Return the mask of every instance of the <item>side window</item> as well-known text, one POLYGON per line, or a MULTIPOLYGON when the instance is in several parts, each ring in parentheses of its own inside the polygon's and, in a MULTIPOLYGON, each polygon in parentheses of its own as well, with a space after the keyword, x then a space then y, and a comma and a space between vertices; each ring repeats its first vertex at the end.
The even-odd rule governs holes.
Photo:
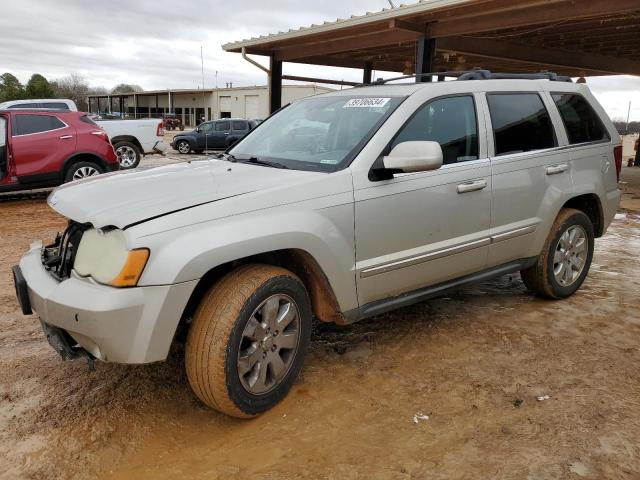
POLYGON ((217 122, 215 125, 215 130, 218 131, 226 131, 230 130, 230 122, 226 121, 222 122, 217 122))
POLYGON ((422 106, 402 129, 393 141, 391 147, 407 141, 435 141, 441 145, 443 153, 443 164, 449 164, 478 159, 479 155, 477 118, 474 100, 472 96, 458 96, 434 100, 422 106))
POLYGON ((60 110, 69 111, 69 107, 66 103, 58 102, 45 102, 41 104, 43 108, 60 110))
POLYGON ((239 131, 243 131, 248 129, 247 124, 247 122, 241 121, 234 121, 233 124, 233 130, 239 131))
POLYGON ((9 109, 35 109, 42 108, 39 103, 31 102, 32 103, 27 103, 15 104, 9 107, 9 109))
POLYGON ((26 115, 16 115, 14 121, 12 135, 15 136, 40 133, 65 127, 65 124, 55 117, 48 115, 26 115))
POLYGON ((564 124, 570 144, 575 144, 591 142, 609 141, 610 137, 598 115, 583 96, 576 94, 553 93, 552 96, 557 107, 564 124))
POLYGON ((203 133, 209 133, 213 131, 213 124, 211 123, 204 123, 200 125, 200 131, 203 133))
POLYGON ((495 156, 501 155, 525 152, 555 147, 557 143, 552 122, 541 98, 537 93, 527 93, 501 94, 487 94, 495 141, 495 156))

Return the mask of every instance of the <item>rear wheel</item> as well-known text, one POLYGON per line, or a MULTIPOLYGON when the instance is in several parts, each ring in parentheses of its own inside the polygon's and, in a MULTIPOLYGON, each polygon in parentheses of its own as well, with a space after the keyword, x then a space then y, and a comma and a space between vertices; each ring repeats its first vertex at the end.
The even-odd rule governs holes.
POLYGON ((67 172, 65 176, 65 182, 69 182, 79 180, 90 177, 98 175, 103 173, 103 169, 95 163, 91 162, 79 162, 72 165, 67 172))
POLYGON ((247 418, 262 413, 277 404, 290 390, 301 369, 310 338, 312 312, 308 294, 302 282, 292 273, 282 268, 255 264, 240 267, 223 278, 206 294, 196 312, 188 336, 186 348, 186 368, 189 381, 195 393, 205 404, 234 417, 247 418))
POLYGON ((587 215, 577 209, 562 209, 555 221, 543 248, 543 252, 533 266, 521 272, 522 280, 528 288, 538 294, 549 298, 556 299, 564 298, 569 296, 579 289, 587 275, 592 261, 594 244, 594 231, 592 222, 587 215))
POLYGON ((191 147, 188 141, 184 140, 181 140, 176 143, 177 150, 182 154, 189 154, 191 151, 191 147))
POLYGON ((130 142, 124 141, 115 143, 114 150, 120 164, 120 169, 130 169, 134 168, 138 166, 140 162, 141 154, 137 146, 130 142))

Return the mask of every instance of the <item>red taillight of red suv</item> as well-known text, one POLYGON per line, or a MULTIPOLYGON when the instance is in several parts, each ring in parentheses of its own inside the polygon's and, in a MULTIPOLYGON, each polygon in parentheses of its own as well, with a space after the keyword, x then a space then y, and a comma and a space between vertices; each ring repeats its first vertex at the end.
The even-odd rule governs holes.
POLYGON ((616 170, 617 180, 619 183, 622 168, 623 154, 623 147, 621 145, 614 147, 614 157, 616 170))
POLYGON ((163 137, 165 133, 165 129, 164 122, 160 122, 157 127, 157 136, 159 137, 163 137))

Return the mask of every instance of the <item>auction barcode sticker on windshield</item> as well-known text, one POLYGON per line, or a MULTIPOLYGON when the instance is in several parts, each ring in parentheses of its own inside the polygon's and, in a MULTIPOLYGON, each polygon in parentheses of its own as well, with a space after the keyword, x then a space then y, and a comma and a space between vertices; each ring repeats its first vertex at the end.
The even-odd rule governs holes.
POLYGON ((390 100, 390 98, 353 98, 346 103, 342 108, 363 108, 382 107, 386 105, 390 100))

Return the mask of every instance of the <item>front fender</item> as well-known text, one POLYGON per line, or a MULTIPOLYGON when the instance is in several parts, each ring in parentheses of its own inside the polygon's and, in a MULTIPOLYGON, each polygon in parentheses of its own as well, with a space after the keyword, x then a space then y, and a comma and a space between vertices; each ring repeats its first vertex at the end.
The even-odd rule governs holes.
POLYGON ((157 285, 170 284, 200 279, 211 269, 220 265, 254 255, 286 249, 303 250, 312 256, 321 267, 331 286, 342 312, 357 307, 354 267, 355 263, 353 225, 353 206, 349 203, 317 210, 289 207, 254 212, 225 218, 144 237, 145 243, 152 253, 139 285, 157 285))

